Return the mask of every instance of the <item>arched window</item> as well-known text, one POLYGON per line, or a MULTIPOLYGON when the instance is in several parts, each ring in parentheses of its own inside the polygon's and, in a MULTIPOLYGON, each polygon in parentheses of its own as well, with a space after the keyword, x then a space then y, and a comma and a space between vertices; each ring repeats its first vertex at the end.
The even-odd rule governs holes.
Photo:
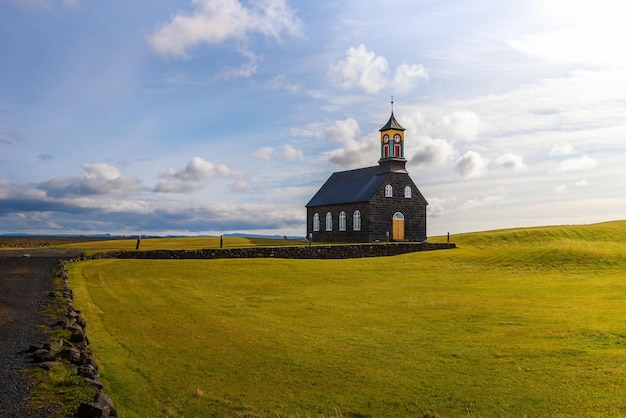
POLYGON ((381 154, 381 158, 388 158, 390 153, 390 146, 389 142, 390 140, 388 135, 384 135, 383 140, 382 150, 381 154))
POLYGON ((346 213, 343 211, 341 211, 339 215, 339 230, 341 231, 345 231, 346 229, 346 213))
POLYGON ((320 218, 318 213, 315 213, 313 216, 313 231, 319 231, 320 229, 320 218))
POLYGON ((353 215, 353 230, 358 231, 362 230, 361 229, 361 216, 360 211, 356 210, 353 215))
POLYGON ((410 186, 406 186, 404 190, 404 197, 407 198, 411 198, 412 196, 412 190, 410 186))
POLYGON ((325 230, 328 231, 332 231, 332 214, 329 212, 327 212, 326 217, 326 221, 325 230))
POLYGON ((394 136, 393 149, 393 156, 396 157, 403 157, 402 152, 402 145, 400 135, 396 135, 394 136))
POLYGON ((393 197, 393 190, 392 186, 388 184, 388 185, 385 186, 385 197, 393 197))

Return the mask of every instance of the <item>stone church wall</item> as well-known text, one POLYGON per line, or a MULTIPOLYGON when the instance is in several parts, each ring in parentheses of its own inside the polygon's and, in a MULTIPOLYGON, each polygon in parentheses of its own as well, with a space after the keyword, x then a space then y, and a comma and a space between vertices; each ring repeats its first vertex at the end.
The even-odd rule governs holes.
POLYGON ((99 253, 83 257, 87 259, 117 258, 124 259, 207 259, 230 258, 275 258, 298 259, 338 259, 371 257, 390 256, 414 252, 457 248, 454 243, 444 243, 438 244, 425 242, 423 243, 358 244, 346 245, 332 245, 285 247, 257 247, 191 250, 161 250, 139 251, 118 251, 103 253, 99 253))

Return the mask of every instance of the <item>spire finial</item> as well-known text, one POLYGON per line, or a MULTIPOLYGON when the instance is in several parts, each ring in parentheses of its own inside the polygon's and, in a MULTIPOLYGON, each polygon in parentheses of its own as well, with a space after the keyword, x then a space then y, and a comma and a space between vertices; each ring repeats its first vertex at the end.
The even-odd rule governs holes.
POLYGON ((392 94, 391 96, 391 110, 393 114, 393 112, 394 97, 392 94))

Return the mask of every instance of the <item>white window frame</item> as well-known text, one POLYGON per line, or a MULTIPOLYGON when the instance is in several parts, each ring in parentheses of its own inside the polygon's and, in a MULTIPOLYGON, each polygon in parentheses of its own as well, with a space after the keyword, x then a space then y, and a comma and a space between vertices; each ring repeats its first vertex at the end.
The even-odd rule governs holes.
POLYGON ((358 231, 362 230, 361 229, 361 214, 359 210, 356 210, 353 215, 353 230, 358 231))
POLYGON ((388 183, 385 187, 385 197, 393 197, 393 187, 389 184, 388 183))
POLYGON ((320 220, 319 213, 315 213, 313 216, 313 231, 317 232, 318 231, 320 230, 320 220))
POLYGON ((412 198, 412 190, 410 186, 406 186, 404 190, 404 197, 407 198, 412 198))
POLYGON ((339 231, 346 231, 346 213, 343 211, 341 211, 339 215, 339 228, 338 226, 339 231))
POLYGON ((327 212, 326 215, 325 230, 328 231, 332 231, 332 214, 331 212, 327 212))

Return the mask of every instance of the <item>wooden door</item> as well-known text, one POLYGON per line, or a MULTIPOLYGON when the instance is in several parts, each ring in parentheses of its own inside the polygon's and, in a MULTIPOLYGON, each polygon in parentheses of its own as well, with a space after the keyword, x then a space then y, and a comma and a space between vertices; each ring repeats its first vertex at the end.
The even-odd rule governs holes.
POLYGON ((404 240, 405 231, 404 218, 403 214, 397 211, 393 216, 393 231, 392 240, 404 240))

